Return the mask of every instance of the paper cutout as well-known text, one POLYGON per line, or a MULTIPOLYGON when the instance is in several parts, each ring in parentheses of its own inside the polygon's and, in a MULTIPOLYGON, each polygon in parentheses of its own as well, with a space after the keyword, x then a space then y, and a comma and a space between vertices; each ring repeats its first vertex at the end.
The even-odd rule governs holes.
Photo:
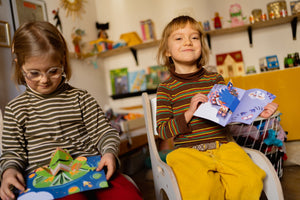
POLYGON ((238 122, 247 124, 251 124, 258 115, 263 111, 265 106, 270 103, 275 99, 275 95, 261 89, 253 89, 245 90, 238 88, 233 87, 232 82, 227 85, 215 84, 208 95, 209 100, 205 103, 202 103, 193 115, 210 120, 224 126, 232 122, 238 122))
POLYGON ((104 170, 99 171, 95 171, 101 159, 101 156, 84 157, 80 157, 73 159, 69 153, 63 149, 57 148, 57 150, 52 154, 51 159, 49 166, 40 167, 33 172, 28 175, 26 181, 27 188, 25 192, 19 194, 18 200, 47 199, 54 199, 59 198, 75 193, 93 189, 104 188, 108 187, 108 183, 105 177, 104 170))

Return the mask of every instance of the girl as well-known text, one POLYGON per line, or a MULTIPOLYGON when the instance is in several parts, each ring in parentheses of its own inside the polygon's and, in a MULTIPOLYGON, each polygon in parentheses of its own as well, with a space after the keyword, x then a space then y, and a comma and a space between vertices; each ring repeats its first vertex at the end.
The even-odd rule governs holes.
POLYGON ((15 69, 13 78, 17 84, 26 86, 26 91, 5 106, 4 121, 4 127, 2 139, 2 154, 0 160, 0 175, 1 179, 0 198, 5 199, 11 199, 15 197, 10 189, 11 185, 22 191, 26 190, 23 175, 31 172, 41 166, 49 164, 51 155, 57 147, 67 150, 73 158, 80 156, 90 156, 101 155, 102 157, 97 170, 107 169, 106 177, 110 182, 109 188, 70 195, 62 199, 103 199, 108 197, 112 199, 142 199, 136 187, 121 175, 115 172, 118 164, 119 133, 111 127, 97 102, 87 91, 74 88, 67 83, 71 76, 67 46, 63 37, 56 27, 47 22, 31 22, 23 25, 16 31, 12 45, 12 52, 15 57, 15 69))
MULTIPOLYGON (((203 67, 208 61, 209 51, 205 42, 204 34, 198 22, 188 16, 179 16, 171 21, 164 29, 158 53, 158 62, 163 65, 168 67, 170 74, 169 79, 159 85, 157 92, 157 131, 162 139, 174 138, 175 150, 168 154, 167 158, 167 162, 173 169, 179 185, 183 199, 234 199, 238 200, 243 199, 259 199, 263 186, 263 180, 265 176, 265 172, 255 165, 246 153, 235 143, 229 141, 226 136, 224 128, 210 121, 193 116, 193 115, 200 103, 209 101, 207 95, 211 89, 215 84, 225 84, 224 80, 220 74, 207 72, 203 67)), ((267 105, 261 115, 263 117, 268 117, 275 112, 278 106, 274 102, 267 105)))

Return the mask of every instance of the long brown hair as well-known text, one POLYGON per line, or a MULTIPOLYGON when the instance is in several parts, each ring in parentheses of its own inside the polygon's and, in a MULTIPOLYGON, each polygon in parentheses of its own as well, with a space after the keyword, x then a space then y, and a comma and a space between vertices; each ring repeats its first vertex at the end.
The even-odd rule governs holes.
POLYGON ((193 28, 199 32, 201 45, 201 55, 198 62, 198 67, 203 66, 207 64, 209 59, 209 49, 205 41, 204 33, 200 25, 196 20, 189 16, 180 16, 175 18, 169 23, 167 25, 163 31, 161 39, 157 56, 157 60, 158 64, 165 66, 169 69, 174 67, 172 60, 171 61, 167 55, 166 57, 166 53, 168 49, 168 39, 172 32, 180 28, 184 28, 187 24, 190 24, 193 28))
POLYGON ((12 44, 13 64, 14 68, 14 72, 12 78, 17 85, 26 85, 25 79, 22 73, 22 67, 25 63, 28 58, 39 56, 50 56, 54 59, 60 60, 61 64, 63 65, 65 74, 66 80, 69 80, 71 76, 71 71, 69 59, 69 55, 67 45, 65 40, 62 35, 56 27, 50 23, 41 21, 32 22, 26 23, 20 26, 15 33, 13 39, 12 44))

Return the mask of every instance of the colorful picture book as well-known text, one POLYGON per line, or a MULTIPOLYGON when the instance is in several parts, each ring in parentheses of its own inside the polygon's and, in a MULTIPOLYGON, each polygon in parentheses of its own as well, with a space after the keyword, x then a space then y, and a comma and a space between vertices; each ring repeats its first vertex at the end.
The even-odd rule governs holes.
POLYGON ((110 70, 110 76, 112 92, 113 95, 118 94, 122 94, 127 93, 129 92, 128 87, 128 81, 127 72, 128 74, 127 68, 120 68, 118 69, 110 70))
POLYGON ((147 73, 146 77, 147 83, 147 89, 156 89, 160 83, 164 81, 168 78, 169 74, 168 70, 162 66, 158 66, 158 65, 156 66, 151 66, 147 68, 147 73))
POLYGON ((201 104, 193 115, 210 120, 215 122, 223 126, 225 126, 230 123, 235 122, 243 123, 247 124, 251 124, 258 115, 263 111, 265 106, 270 103, 275 99, 275 95, 261 89, 253 89, 245 90, 238 88, 234 87, 230 81, 227 86, 225 85, 217 84, 213 87, 208 95, 208 102, 201 104))
POLYGON ((72 194, 93 189, 106 188, 108 187, 108 183, 105 176, 104 170, 96 171, 97 166, 101 159, 101 156, 84 157, 80 157, 73 159, 69 153, 62 149, 58 148, 52 155, 51 160, 49 166, 44 166, 37 169, 26 177, 26 184, 27 188, 24 193, 19 193, 18 200, 27 200, 40 199, 47 200, 59 198, 72 194))
POLYGON ((146 90, 146 74, 145 70, 139 70, 135 71, 132 71, 128 72, 128 76, 129 92, 133 92, 144 91, 146 90))

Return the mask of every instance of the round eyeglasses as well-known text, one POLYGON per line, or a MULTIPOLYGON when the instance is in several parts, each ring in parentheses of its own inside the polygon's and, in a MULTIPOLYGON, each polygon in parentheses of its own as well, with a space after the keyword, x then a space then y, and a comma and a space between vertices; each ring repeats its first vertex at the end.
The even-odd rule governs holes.
POLYGON ((58 78, 63 75, 64 71, 64 70, 63 66, 60 67, 52 67, 49 69, 48 69, 46 73, 43 73, 38 70, 30 70, 27 72, 26 73, 23 69, 22 71, 23 75, 29 80, 34 81, 40 81, 44 74, 47 78, 55 79, 58 78))

